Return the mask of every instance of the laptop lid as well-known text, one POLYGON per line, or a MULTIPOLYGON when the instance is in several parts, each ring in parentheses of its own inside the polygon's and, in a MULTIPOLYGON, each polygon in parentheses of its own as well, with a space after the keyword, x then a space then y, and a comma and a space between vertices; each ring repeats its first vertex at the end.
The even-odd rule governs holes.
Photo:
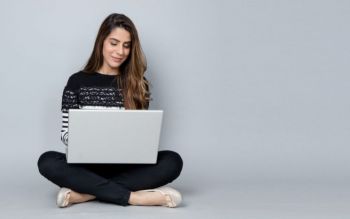
POLYGON ((156 163, 158 151, 163 111, 161 110, 129 110, 107 109, 100 110, 74 109, 69 109, 69 135, 67 155, 67 162, 72 163, 156 163))

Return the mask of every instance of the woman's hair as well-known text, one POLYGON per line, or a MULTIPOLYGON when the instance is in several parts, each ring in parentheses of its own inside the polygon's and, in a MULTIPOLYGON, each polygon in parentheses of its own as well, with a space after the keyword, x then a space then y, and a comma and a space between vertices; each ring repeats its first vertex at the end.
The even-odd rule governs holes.
POLYGON ((116 77, 117 82, 117 86, 122 88, 124 97, 124 105, 126 109, 144 109, 148 108, 150 98, 149 85, 144 76, 147 66, 146 59, 142 49, 136 28, 130 18, 122 14, 112 13, 102 23, 98 32, 92 53, 83 71, 90 73, 98 71, 103 66, 103 44, 108 35, 116 28, 122 28, 129 32, 131 37, 131 50, 128 57, 119 68, 121 73, 120 77, 116 77))

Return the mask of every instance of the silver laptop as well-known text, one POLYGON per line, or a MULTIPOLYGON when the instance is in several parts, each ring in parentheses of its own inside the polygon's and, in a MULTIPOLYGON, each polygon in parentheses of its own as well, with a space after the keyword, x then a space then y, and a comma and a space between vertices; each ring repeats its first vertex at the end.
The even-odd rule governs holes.
POLYGON ((152 164, 156 163, 158 152, 163 110, 136 110, 100 109, 96 110, 78 109, 69 109, 69 133, 67 153, 67 163, 137 163, 152 164))

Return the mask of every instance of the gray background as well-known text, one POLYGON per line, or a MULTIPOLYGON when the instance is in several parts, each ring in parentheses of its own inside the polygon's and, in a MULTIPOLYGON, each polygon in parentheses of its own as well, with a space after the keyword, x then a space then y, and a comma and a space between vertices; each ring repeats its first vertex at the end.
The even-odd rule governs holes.
MULTIPOLYGON (((0 1, 0 57, 1 63, 0 78, 0 127, 2 151, 0 155, 1 187, 3 199, 0 205, 7 216, 20 217, 21 213, 13 211, 19 205, 32 215, 43 216, 42 209, 51 209, 58 218, 66 210, 56 209, 54 203, 57 188, 40 176, 36 166, 37 157, 46 150, 65 150, 60 140, 61 116, 60 108, 62 91, 69 76, 83 67, 91 52, 98 28, 105 17, 112 12, 124 13, 132 19, 137 27, 148 62, 148 69, 146 76, 152 84, 152 96, 151 109, 164 109, 165 113, 161 141, 161 149, 171 149, 180 153, 184 161, 184 168, 181 176, 173 185, 180 189, 187 200, 182 208, 177 209, 182 217, 203 212, 201 216, 223 215, 225 219, 235 215, 241 218, 262 217, 264 212, 267 218, 295 217, 333 217, 335 212, 339 217, 349 215, 345 204, 349 202, 350 163, 349 158, 350 105, 349 101, 350 1, 283 0, 249 1, 163 1, 159 0, 109 1, 57 1, 0 1), (38 201, 26 208, 34 196, 38 201), (272 205, 261 205, 260 199, 272 205), (327 203, 328 211, 321 211, 327 203)), ((83 212, 97 204, 89 203, 72 207, 69 211, 83 212)), ((124 210, 125 216, 135 213, 139 209, 160 209, 156 208, 135 207, 124 210)), ((104 205, 99 205, 89 214, 100 213, 104 205)))

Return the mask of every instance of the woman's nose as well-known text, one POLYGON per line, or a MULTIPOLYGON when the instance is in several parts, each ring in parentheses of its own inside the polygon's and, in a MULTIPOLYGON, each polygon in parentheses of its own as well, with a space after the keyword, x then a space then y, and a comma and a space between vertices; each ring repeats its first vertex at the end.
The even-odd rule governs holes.
POLYGON ((118 47, 117 45, 116 52, 118 55, 123 55, 124 54, 124 50, 123 46, 119 45, 118 47))

